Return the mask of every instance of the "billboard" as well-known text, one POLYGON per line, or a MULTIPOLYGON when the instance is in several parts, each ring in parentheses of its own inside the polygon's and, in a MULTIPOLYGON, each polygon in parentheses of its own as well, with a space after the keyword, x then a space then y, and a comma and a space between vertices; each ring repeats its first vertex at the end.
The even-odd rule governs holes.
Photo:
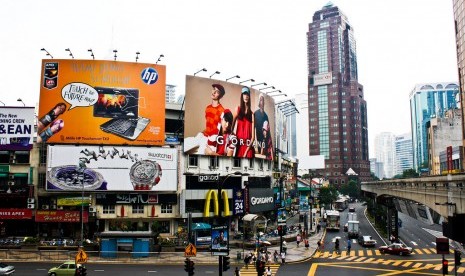
POLYGON ((212 226, 211 231, 211 249, 212 255, 216 256, 220 256, 222 255, 227 256, 229 253, 229 234, 228 227, 223 225, 219 226, 212 226))
POLYGON ((332 84, 332 72, 329 72, 325 73, 317 74, 313 76, 314 80, 314 86, 324 85, 331 84, 332 84))
POLYGON ((148 147, 94 146, 78 146, 56 145, 48 146, 47 165, 47 177, 46 190, 51 191, 79 191, 83 189, 87 191, 136 191, 140 192, 149 191, 177 191, 177 154, 175 148, 148 147))
POLYGON ((155 145, 163 145, 165 138, 165 94, 166 72, 166 66, 140 63, 88 60, 52 60, 42 60, 38 125, 38 142, 66 144, 100 144, 155 145))
POLYGON ((249 188, 249 207, 250 213, 256 213, 268 211, 273 210, 275 209, 274 194, 272 189, 266 188, 249 188))
POLYGON ((28 150, 32 149, 34 133, 34 123, 35 117, 34 112, 34 108, 30 107, 0 107, 0 150, 28 150))
POLYGON ((231 156, 242 158, 258 158, 272 160, 275 142, 275 104, 273 98, 255 89, 240 85, 217 80, 190 76, 186 76, 184 138, 184 152, 188 154, 231 156))

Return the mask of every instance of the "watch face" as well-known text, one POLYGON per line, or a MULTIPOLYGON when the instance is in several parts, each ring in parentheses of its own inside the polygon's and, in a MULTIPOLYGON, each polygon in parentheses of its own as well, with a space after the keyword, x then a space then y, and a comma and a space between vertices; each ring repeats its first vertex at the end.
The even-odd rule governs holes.
POLYGON ((47 176, 47 181, 48 189, 65 190, 98 190, 103 188, 106 184, 101 174, 91 169, 85 168, 81 170, 78 166, 70 165, 66 165, 52 168, 47 176))
POLYGON ((151 190, 160 180, 161 174, 162 176, 162 171, 160 166, 157 162, 149 160, 141 160, 132 165, 130 172, 130 176, 131 182, 135 190, 151 190))

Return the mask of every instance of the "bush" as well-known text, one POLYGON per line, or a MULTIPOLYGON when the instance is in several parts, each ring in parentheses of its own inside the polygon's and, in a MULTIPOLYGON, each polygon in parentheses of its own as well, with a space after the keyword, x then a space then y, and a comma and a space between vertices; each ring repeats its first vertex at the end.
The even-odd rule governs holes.
POLYGON ((39 238, 35 237, 27 237, 26 239, 25 237, 24 244, 38 244, 39 242, 39 238))

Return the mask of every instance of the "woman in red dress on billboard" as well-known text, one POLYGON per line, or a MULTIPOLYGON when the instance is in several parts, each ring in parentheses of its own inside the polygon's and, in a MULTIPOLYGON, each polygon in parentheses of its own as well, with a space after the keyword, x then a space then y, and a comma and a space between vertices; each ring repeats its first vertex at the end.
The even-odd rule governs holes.
POLYGON ((254 122, 253 114, 251 110, 250 91, 248 87, 243 87, 240 100, 240 106, 237 107, 233 123, 237 139, 236 150, 235 156, 241 158, 254 158, 254 151, 253 146, 255 137, 253 128, 254 122))

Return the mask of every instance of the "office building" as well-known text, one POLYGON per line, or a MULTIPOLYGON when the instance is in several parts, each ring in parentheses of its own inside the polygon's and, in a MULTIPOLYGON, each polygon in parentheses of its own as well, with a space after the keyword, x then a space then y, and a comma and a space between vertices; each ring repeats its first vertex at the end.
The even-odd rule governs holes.
POLYGON ((165 101, 169 103, 173 103, 176 102, 176 86, 174 85, 166 84, 165 101))
POLYGON ((417 84, 411 92, 409 96, 410 101, 411 121, 411 127, 413 146, 413 155, 414 169, 423 173, 429 173, 428 164, 428 146, 426 124, 433 118, 443 118, 447 110, 458 107, 456 98, 459 91, 459 87, 457 83, 451 82, 444 82, 442 83, 429 83, 417 84))
POLYGON ((406 134, 397 135, 395 138, 395 175, 402 175, 404 170, 413 169, 413 155, 412 138, 411 133, 404 133, 406 134))
POLYGON ((395 134, 388 132, 383 132, 375 136, 375 156, 378 162, 383 162, 383 168, 384 174, 383 178, 392 178, 395 174, 395 134))
POLYGON ((308 72, 309 83, 308 88, 309 138, 309 155, 325 155, 325 169, 319 171, 328 179, 330 184, 339 185, 347 183, 349 178, 348 171, 354 171, 359 181, 367 181, 371 179, 368 149, 367 104, 365 100, 363 87, 358 81, 358 75, 356 45, 354 30, 347 18, 338 7, 329 3, 320 10, 315 12, 307 34, 308 72))

